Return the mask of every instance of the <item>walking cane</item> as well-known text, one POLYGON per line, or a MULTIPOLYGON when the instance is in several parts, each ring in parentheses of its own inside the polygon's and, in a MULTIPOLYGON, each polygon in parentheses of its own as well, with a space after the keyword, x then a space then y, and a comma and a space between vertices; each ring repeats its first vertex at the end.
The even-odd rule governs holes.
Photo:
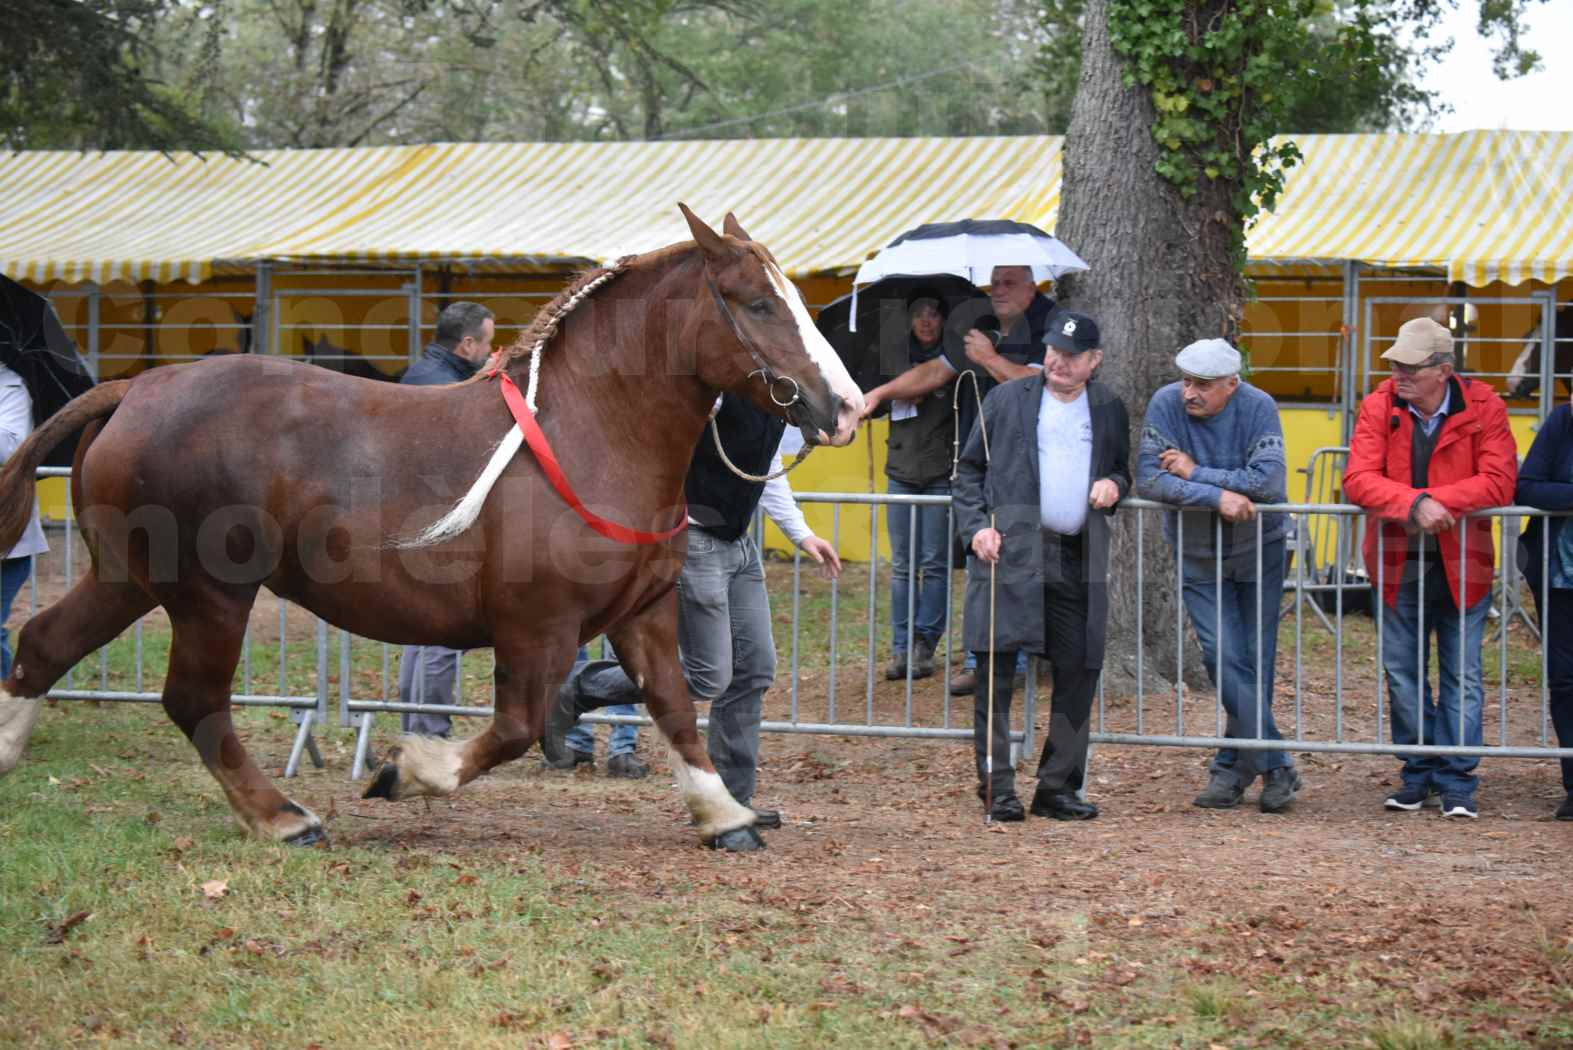
MULTIPOLYGON (((989 643, 986 678, 987 687, 986 700, 985 783, 984 796, 986 826, 992 824, 993 778, 993 748, 995 660, 997 566, 999 551, 989 565, 990 576, 989 587, 988 632, 989 643)), ((982 401, 975 372, 969 370, 961 373, 953 393, 953 461, 952 482, 956 480, 959 468, 960 441, 959 404, 963 380, 970 378, 978 409, 978 425, 984 451, 986 468, 991 460, 982 401)), ((995 511, 990 511, 990 529, 997 532, 995 511)))

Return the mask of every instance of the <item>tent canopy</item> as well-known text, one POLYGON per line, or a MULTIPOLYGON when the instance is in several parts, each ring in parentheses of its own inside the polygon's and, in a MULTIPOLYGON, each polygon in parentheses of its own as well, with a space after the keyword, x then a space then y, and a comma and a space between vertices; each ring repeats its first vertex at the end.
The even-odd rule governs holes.
MULTIPOLYGON (((405 265, 441 261, 528 272, 586 265, 686 239, 679 199, 712 224, 732 210, 794 277, 848 273, 903 231, 919 223, 1009 217, 1052 230, 1060 196, 1061 137, 745 140, 668 142, 465 144, 258 152, 260 162, 144 152, 99 153, 23 152, 0 155, 0 271, 30 281, 203 280, 216 271, 250 268, 261 260, 405 265)), ((1278 208, 1249 233, 1250 256, 1262 262, 1355 259, 1378 265, 1435 267, 1471 284, 1556 280, 1573 271, 1573 133, 1495 131, 1445 135, 1298 136, 1306 161, 1291 173, 1278 208)))

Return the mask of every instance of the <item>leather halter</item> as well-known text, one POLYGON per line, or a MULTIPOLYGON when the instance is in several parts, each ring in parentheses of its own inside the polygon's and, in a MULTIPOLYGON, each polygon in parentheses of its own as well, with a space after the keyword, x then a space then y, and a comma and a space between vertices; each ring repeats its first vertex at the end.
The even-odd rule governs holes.
POLYGON ((779 407, 788 410, 788 417, 795 425, 799 425, 794 408, 802 403, 801 387, 797 381, 789 376, 776 373, 766 362, 753 340, 742 330, 726 304, 711 274, 706 268, 705 279, 719 311, 736 339, 750 355, 757 367, 749 376, 759 375, 766 384, 772 401, 779 407), (778 384, 791 384, 790 396, 783 400, 777 393, 778 384))

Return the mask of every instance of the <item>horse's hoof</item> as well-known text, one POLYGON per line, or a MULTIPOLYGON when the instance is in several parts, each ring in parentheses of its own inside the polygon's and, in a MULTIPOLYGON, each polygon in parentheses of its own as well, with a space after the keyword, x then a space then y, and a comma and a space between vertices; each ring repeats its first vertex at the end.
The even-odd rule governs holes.
POLYGON ((762 850, 766 848, 765 842, 753 826, 744 826, 717 835, 705 844, 711 849, 742 853, 762 850))
POLYGON ((330 849, 331 845, 328 837, 320 826, 311 826, 283 840, 284 844, 295 847, 304 848, 315 848, 330 849))
POLYGON ((383 798, 391 800, 395 798, 394 792, 399 780, 398 769, 394 763, 386 762, 377 771, 362 797, 366 799, 375 798, 383 798))

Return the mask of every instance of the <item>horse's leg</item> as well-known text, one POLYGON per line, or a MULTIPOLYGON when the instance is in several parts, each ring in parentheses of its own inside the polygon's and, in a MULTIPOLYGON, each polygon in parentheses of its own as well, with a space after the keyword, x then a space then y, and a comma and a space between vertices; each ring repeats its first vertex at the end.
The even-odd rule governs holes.
POLYGON ((156 605, 155 600, 133 582, 103 583, 91 574, 78 581, 69 593, 28 621, 19 633, 15 660, 10 675, 0 687, 0 776, 10 771, 19 760, 38 714, 41 698, 77 661, 109 642, 156 605))
POLYGON ((737 852, 761 849, 765 844, 753 827, 756 819, 755 811, 736 802, 713 767, 698 730, 696 711, 677 656, 677 593, 674 589, 637 615, 607 631, 626 673, 643 690, 644 702, 654 723, 669 743, 671 764, 687 807, 697 823, 703 843, 737 852))
POLYGON ((163 700, 165 711, 196 748, 205 766, 222 787, 238 821, 254 836, 306 846, 327 840, 318 817, 281 794, 248 754, 235 730, 231 715, 230 692, 254 592, 244 595, 205 593, 202 600, 181 602, 180 612, 171 611, 173 634, 163 700))
POLYGON ((577 625, 554 632, 536 625, 514 637, 505 635, 495 639, 495 710, 492 722, 480 734, 463 741, 449 741, 434 737, 403 735, 363 795, 398 800, 420 796, 445 796, 499 764, 521 757, 543 734, 547 704, 571 669, 575 650, 577 625))

